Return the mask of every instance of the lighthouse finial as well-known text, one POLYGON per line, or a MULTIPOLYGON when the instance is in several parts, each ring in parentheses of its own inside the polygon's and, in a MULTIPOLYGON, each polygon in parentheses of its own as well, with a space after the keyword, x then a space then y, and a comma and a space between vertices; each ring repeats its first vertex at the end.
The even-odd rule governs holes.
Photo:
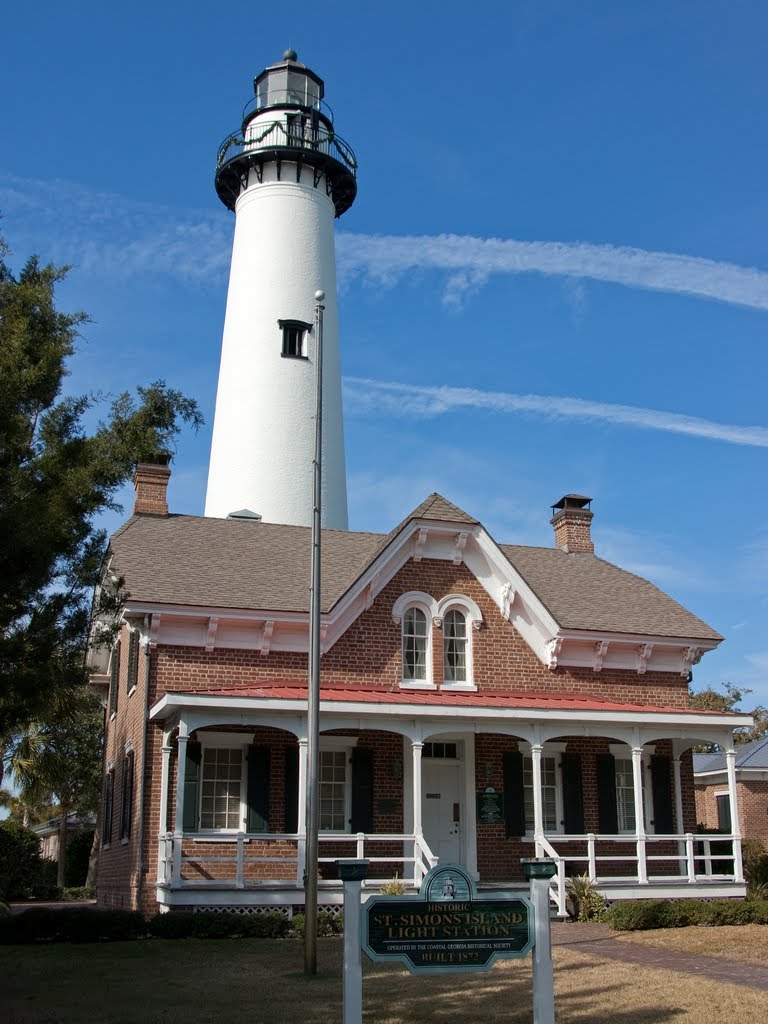
POLYGON ((297 53, 294 49, 290 48, 284 52, 282 59, 286 61, 297 61, 297 53))

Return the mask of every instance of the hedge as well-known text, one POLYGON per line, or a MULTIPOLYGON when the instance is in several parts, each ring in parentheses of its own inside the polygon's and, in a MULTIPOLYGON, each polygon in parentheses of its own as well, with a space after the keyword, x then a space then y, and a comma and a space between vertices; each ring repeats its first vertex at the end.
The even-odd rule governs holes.
POLYGON ((147 933, 147 925, 140 912, 117 910, 100 910, 89 908, 63 907, 58 909, 32 908, 20 914, 0 919, 0 944, 26 944, 40 942, 93 942, 137 939, 147 933))
POLYGON ((608 920, 613 930, 644 930, 681 927, 692 925, 739 925, 751 923, 768 924, 768 900, 736 899, 702 900, 694 899, 667 900, 649 900, 625 901, 614 903, 609 911, 608 920))

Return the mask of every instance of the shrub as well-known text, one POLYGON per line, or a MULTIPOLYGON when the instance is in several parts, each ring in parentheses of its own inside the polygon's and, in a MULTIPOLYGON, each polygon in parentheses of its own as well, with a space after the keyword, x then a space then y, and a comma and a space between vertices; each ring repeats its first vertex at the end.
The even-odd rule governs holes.
POLYGON ((608 916, 609 923, 614 930, 642 930, 661 927, 660 920, 661 915, 660 908, 666 901, 656 900, 639 900, 635 901, 623 901, 615 903, 611 906, 608 916))
POLYGON ((593 921, 597 922, 604 921, 606 917, 606 906, 604 898, 596 888, 594 882, 587 873, 570 879, 566 882, 566 889, 569 905, 569 916, 581 922, 593 921))
POLYGON ((57 878, 58 870, 56 861, 48 858, 41 858, 38 863, 37 871, 26 894, 32 899, 44 901, 57 900, 61 895, 61 891, 57 885, 57 878))
POLYGON ((380 891, 382 894, 389 895, 401 895, 407 893, 408 889, 407 883, 396 873, 393 879, 381 886, 380 891))
POLYGON ((751 912, 751 922, 757 924, 768 925, 768 899, 756 899, 748 898, 747 902, 749 903, 751 912))
POLYGON ((185 911, 173 911, 168 913, 156 915, 148 921, 148 928, 150 935, 157 938, 178 939, 190 937, 193 933, 194 913, 185 911))
POLYGON ((0 886, 5 900, 24 899, 31 895, 33 886, 40 870, 41 861, 37 836, 30 830, 14 822, 7 820, 0 823, 0 886))
POLYGON ((268 912, 258 915, 253 915, 243 918, 244 932, 248 937, 269 938, 282 938, 287 935, 291 927, 291 922, 286 916, 279 912, 268 912))
POLYGON ((141 913, 121 910, 100 910, 93 908, 63 908, 59 909, 31 908, 23 913, 0 921, 0 942, 7 943, 62 942, 87 942, 125 940, 133 939, 146 934, 147 927, 141 913))
POLYGON ((742 853, 744 874, 750 889, 762 885, 768 884, 768 852, 761 841, 753 838, 744 838, 742 842, 742 853))
POLYGON ((95 899, 96 895, 96 890, 94 886, 79 886, 67 887, 62 890, 61 898, 66 901, 78 901, 95 899))
MULTIPOLYGON (((331 935, 343 933, 343 915, 320 910, 317 916, 317 935, 321 937, 331 935)), ((290 925, 291 930, 298 936, 303 936, 305 931, 305 916, 302 914, 295 914, 291 920, 290 925)))

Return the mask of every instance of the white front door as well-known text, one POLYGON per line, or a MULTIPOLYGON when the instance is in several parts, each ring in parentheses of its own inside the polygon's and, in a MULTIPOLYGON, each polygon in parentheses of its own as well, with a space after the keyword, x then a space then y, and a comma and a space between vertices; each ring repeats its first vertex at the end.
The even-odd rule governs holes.
POLYGON ((463 845, 461 786, 461 763, 457 761, 446 761, 441 759, 422 758, 422 820, 424 837, 432 852, 444 863, 462 863, 463 845))

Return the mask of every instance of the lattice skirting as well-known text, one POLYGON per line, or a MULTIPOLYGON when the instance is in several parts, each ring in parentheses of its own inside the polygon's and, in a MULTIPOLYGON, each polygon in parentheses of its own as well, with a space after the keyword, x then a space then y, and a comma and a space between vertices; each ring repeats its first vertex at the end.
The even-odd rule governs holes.
MULTIPOLYGON (((293 917, 294 913, 303 913, 303 908, 292 905, 279 905, 243 906, 218 906, 214 905, 193 907, 193 913, 215 913, 242 916, 260 915, 277 912, 289 919, 293 917)), ((336 904, 323 905, 319 904, 317 909, 335 917, 341 916, 343 910, 343 906, 336 904)))

